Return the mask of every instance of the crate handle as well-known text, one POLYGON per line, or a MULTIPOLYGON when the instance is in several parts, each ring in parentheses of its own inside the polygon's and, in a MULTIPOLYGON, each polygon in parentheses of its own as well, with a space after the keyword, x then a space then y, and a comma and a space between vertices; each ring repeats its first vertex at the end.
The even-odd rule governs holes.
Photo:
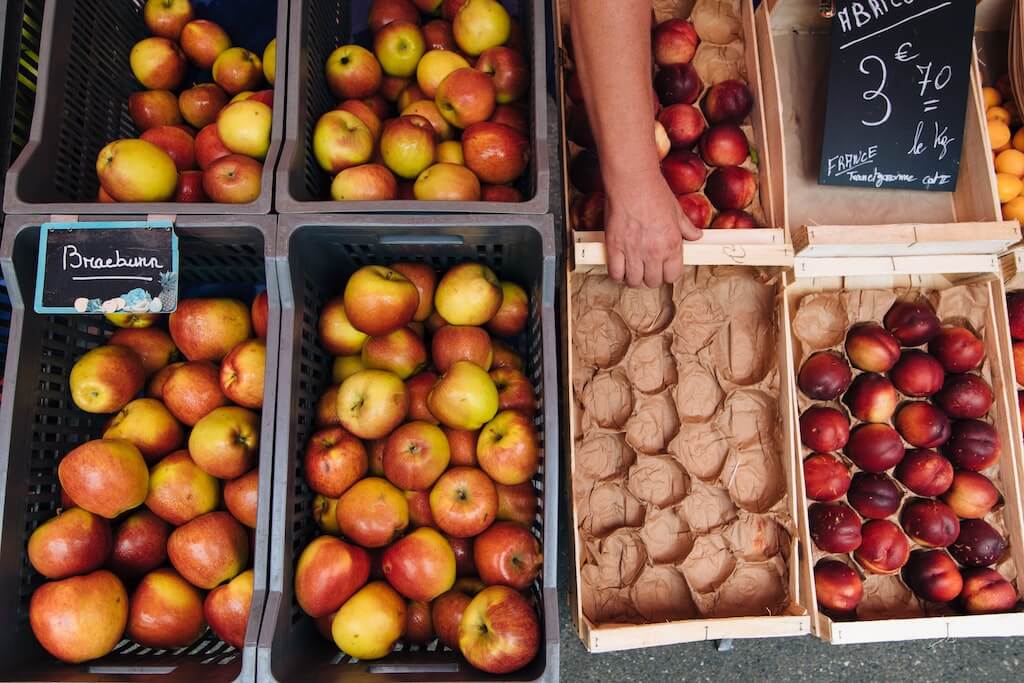
POLYGON ((380 237, 379 242, 382 245, 427 245, 460 246, 464 245, 464 238, 460 235, 428 235, 406 234, 400 234, 396 235, 385 235, 380 237))
POLYGON ((455 662, 448 663, 428 664, 380 664, 370 665, 369 672, 373 674, 413 674, 436 673, 454 673, 459 671, 459 664, 455 662))

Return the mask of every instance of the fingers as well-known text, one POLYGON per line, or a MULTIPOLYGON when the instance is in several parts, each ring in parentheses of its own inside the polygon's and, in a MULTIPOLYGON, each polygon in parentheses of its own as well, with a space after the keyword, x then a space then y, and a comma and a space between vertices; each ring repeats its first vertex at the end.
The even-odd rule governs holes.
POLYGON ((702 237, 703 231, 694 226, 687 216, 680 210, 679 214, 678 223, 681 233, 684 239, 690 241, 698 240, 702 237))
POLYGON ((661 286, 664 282, 663 273, 663 264, 654 260, 645 265, 643 282, 647 288, 656 288, 661 286))
POLYGON ((682 249, 680 249, 680 254, 676 257, 666 259, 663 265, 663 273, 665 282, 670 284, 679 280, 682 275, 683 266, 682 249))
POLYGON ((635 257, 627 256, 625 277, 626 283, 630 287, 640 287, 644 282, 645 265, 642 259, 635 257))
POLYGON ((615 280, 620 282, 624 279, 626 266, 625 255, 620 249, 612 247, 607 247, 607 262, 609 275, 615 280))

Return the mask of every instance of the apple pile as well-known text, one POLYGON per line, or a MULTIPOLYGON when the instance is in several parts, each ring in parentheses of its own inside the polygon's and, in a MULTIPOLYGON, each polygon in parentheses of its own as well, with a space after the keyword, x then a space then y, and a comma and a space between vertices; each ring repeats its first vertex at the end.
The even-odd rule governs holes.
POLYGON ((334 359, 332 385, 317 404, 316 431, 307 442, 303 458, 304 479, 314 494, 313 515, 322 533, 304 548, 295 566, 294 585, 298 605, 315 620, 321 633, 351 657, 374 660, 388 655, 397 641, 425 645, 436 638, 485 672, 507 674, 533 661, 540 643, 539 618, 528 592, 541 571, 542 549, 531 529, 539 503, 532 482, 540 467, 539 439, 533 423, 536 396, 518 355, 493 336, 508 340, 523 334, 529 314, 529 299, 519 284, 499 281, 488 267, 474 263, 458 264, 440 277, 426 264, 399 263, 392 267, 364 266, 348 279, 343 294, 325 303, 319 319, 320 344, 334 359))
POLYGON ((249 306, 233 299, 186 299, 170 314, 106 314, 118 328, 105 344, 86 352, 72 367, 69 380, 73 404, 89 414, 111 414, 100 439, 89 441, 66 453, 57 467, 63 511, 34 529, 26 550, 32 567, 47 580, 32 594, 29 609, 30 625, 39 643, 52 655, 71 664, 106 656, 124 637, 150 648, 183 648, 201 638, 208 625, 219 639, 242 649, 253 590, 250 547, 257 520, 259 430, 266 354, 267 300, 265 291, 249 306))
MULTIPOLYGON (((685 215, 698 228, 755 228, 758 222, 747 210, 755 200, 757 188, 750 143, 743 127, 748 121, 754 100, 746 83, 738 79, 723 80, 706 88, 693 62, 700 40, 692 22, 674 17, 655 25, 652 37, 653 60, 657 67, 654 79, 654 94, 656 117, 653 128, 661 161, 661 171, 685 215)), ((567 93, 575 104, 568 118, 567 129, 569 140, 583 149, 572 158, 569 168, 570 182, 582 195, 575 199, 571 208, 571 223, 577 230, 602 230, 604 226, 605 197, 595 140, 583 102, 583 94, 578 75, 573 73, 568 80, 567 93)))
POLYGON ((985 359, 984 343, 971 330, 959 325, 943 325, 927 301, 897 301, 884 316, 882 325, 868 321, 851 327, 845 339, 845 354, 835 350, 817 351, 803 362, 796 383, 807 398, 821 402, 803 411, 799 421, 801 444, 812 454, 803 461, 806 496, 814 502, 808 508, 809 531, 815 546, 826 554, 852 555, 852 559, 827 557, 816 563, 814 573, 819 607, 832 618, 853 619, 864 592, 860 573, 900 575, 904 583, 922 602, 947 603, 966 614, 1012 611, 1019 600, 1013 585, 992 568, 1007 554, 1007 541, 990 521, 1003 500, 996 482, 1001 443, 995 426, 984 420, 993 403, 993 390, 978 371, 985 359), (850 417, 835 403, 840 399, 856 422, 852 429, 850 417))
POLYGON ((99 202, 190 202, 251 203, 260 196, 263 162, 269 150, 274 90, 264 89, 265 83, 274 84, 276 61, 276 39, 267 44, 262 58, 241 47, 234 47, 225 29, 210 20, 194 19, 190 0, 147 0, 143 9, 145 23, 152 36, 135 43, 129 56, 133 75, 145 89, 131 94, 127 103, 130 116, 141 134, 138 139, 120 139, 105 146, 97 155, 96 170, 100 183, 99 202), (212 72, 213 83, 199 83, 182 89, 190 63, 199 70, 212 72))
POLYGON ((521 31, 498 0, 373 0, 369 10, 369 25, 373 35, 372 50, 353 44, 340 46, 326 59, 326 84, 339 104, 319 119, 313 132, 312 151, 320 167, 332 177, 331 196, 336 201, 397 199, 520 202, 523 196, 512 184, 526 171, 529 160, 529 111, 522 102, 529 88, 530 77, 521 31))

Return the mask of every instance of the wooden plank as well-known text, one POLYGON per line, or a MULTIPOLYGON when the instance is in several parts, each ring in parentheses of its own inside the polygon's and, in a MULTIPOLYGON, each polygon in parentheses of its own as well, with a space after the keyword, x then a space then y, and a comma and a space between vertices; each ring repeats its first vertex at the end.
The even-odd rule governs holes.
POLYGON ((860 275, 914 275, 938 272, 953 273, 999 272, 998 258, 994 255, 945 255, 939 256, 871 257, 837 258, 809 258, 797 257, 794 261, 794 269, 797 277, 802 278, 834 275, 838 273, 849 276, 860 275))
POLYGON ((1000 256, 1000 264, 1006 289, 1012 291, 1019 289, 1024 289, 1024 247, 1017 247, 1000 256))
MULTIPOLYGON (((686 242, 683 249, 683 260, 686 265, 712 265, 729 264, 791 267, 794 261, 792 248, 785 243, 785 235, 782 230, 764 229, 705 231, 703 240, 695 242, 686 242), (745 233, 745 235, 733 235, 733 233, 745 233)), ((575 232, 573 238, 573 250, 575 269, 605 267, 607 263, 603 232, 575 232)))
POLYGON ((765 121, 765 147, 767 154, 771 159, 769 183, 769 191, 772 197, 774 225, 789 228, 786 164, 786 154, 782 121, 782 99, 778 84, 779 80, 778 69, 769 22, 768 5, 763 3, 754 13, 754 28, 759 52, 760 109, 765 121))
POLYGON ((873 226, 831 225, 800 226, 792 231, 794 250, 799 257, 895 256, 959 254, 999 254, 1021 240, 1021 226, 1015 221, 981 222, 932 224, 897 224, 873 226))

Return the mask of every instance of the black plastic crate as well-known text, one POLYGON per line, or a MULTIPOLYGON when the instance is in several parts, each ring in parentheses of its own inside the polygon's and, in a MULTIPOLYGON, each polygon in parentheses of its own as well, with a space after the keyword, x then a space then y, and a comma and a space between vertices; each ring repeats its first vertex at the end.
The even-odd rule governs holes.
POLYGON ((325 681, 557 681, 559 666, 559 629, 556 588, 559 433, 554 300, 555 256, 552 222, 549 216, 434 216, 299 215, 280 218, 277 264, 282 296, 282 341, 279 383, 280 396, 274 481, 269 593, 259 645, 257 672, 261 680, 314 682, 325 681), (425 262, 441 269, 469 260, 487 263, 500 277, 520 282, 531 296, 530 322, 518 345, 540 402, 535 422, 545 455, 534 484, 542 503, 532 531, 541 539, 545 556, 543 578, 534 585, 534 593, 541 605, 544 642, 535 660, 521 671, 505 676, 490 676, 471 667, 459 654, 435 642, 427 646, 399 646, 386 658, 370 662, 356 661, 342 653, 317 632, 313 620, 300 611, 293 594, 293 563, 318 531, 311 513, 312 494, 301 474, 302 453, 314 426, 316 401, 331 381, 331 357, 318 344, 317 323, 322 305, 341 290, 349 275, 363 265, 401 261, 425 262))
MULTIPOLYGON (((270 148, 264 164, 260 197, 250 204, 190 203, 97 203, 98 183, 95 168, 97 154, 109 141, 139 136, 128 112, 128 95, 144 88, 134 79, 128 59, 132 45, 149 35, 141 16, 145 0, 48 0, 42 20, 42 38, 39 53, 38 91, 28 144, 7 173, 3 210, 9 214, 73 215, 92 214, 269 214, 272 206, 274 169, 280 152, 283 128, 287 47, 288 0, 193 0, 196 17, 214 20, 226 29, 234 43, 261 55, 270 38, 277 37, 277 67, 270 148)), ((185 82, 213 80, 192 67, 185 82)))
POLYGON ((280 213, 385 213, 426 212, 546 214, 550 206, 548 190, 551 170, 547 137, 548 128, 546 3, 542 0, 501 0, 511 15, 521 23, 529 49, 528 60, 532 79, 527 102, 531 115, 531 157, 528 171, 517 184, 524 202, 486 202, 394 200, 388 201, 333 201, 330 196, 331 178, 318 165, 312 153, 312 137, 316 121, 336 104, 326 84, 325 67, 327 58, 335 48, 348 43, 371 44, 367 20, 371 0, 292 0, 289 37, 287 111, 285 126, 285 140, 278 170, 275 206, 280 213))
POLYGON ((0 255, 4 275, 9 283, 13 308, 6 391, 0 410, 0 611, 6 623, 6 635, 0 642, 0 680, 45 681, 143 680, 224 682, 255 679, 256 647, 266 596, 277 368, 281 307, 272 255, 275 245, 276 219, 267 216, 242 219, 200 216, 180 219, 174 227, 179 238, 181 295, 238 295, 266 285, 269 307, 266 382, 261 423, 260 471, 258 517, 253 552, 254 592, 244 648, 241 652, 216 638, 210 631, 189 648, 156 651, 123 639, 109 656, 79 665, 64 664, 49 655, 36 641, 29 625, 28 608, 30 593, 44 581, 27 562, 26 545, 31 532, 61 505, 56 469, 60 458, 75 446, 99 436, 107 416, 82 413, 71 401, 68 382, 71 366, 85 351, 102 343, 115 329, 101 316, 35 314, 33 308, 40 225, 47 219, 29 216, 8 219, 0 255))
MULTIPOLYGON (((2 43, 2 54, 0 58, 0 170, 6 172, 11 161, 16 158, 28 140, 34 104, 44 0, 8 0, 0 18, 0 39, 2 43)), ((0 176, 0 193, 3 188, 3 178, 0 176)))

